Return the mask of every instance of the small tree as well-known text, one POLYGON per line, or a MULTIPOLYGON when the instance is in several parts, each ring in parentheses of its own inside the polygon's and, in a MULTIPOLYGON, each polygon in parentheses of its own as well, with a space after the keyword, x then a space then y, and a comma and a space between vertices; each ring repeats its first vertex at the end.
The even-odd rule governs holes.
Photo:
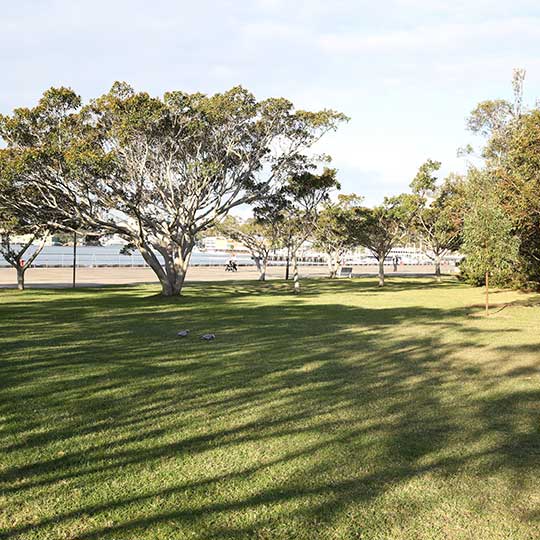
POLYGON ((249 251, 259 273, 259 280, 263 281, 266 279, 266 275, 268 260, 271 250, 278 248, 278 242, 277 229, 272 223, 264 221, 260 219, 251 218, 243 222, 237 218, 232 216, 228 216, 222 223, 218 225, 217 229, 236 241, 241 242, 249 251))
POLYGON ((336 169, 325 168, 321 174, 317 174, 307 171, 291 176, 282 190, 273 197, 268 199, 261 205, 255 209, 255 214, 262 219, 273 223, 276 228, 276 233, 281 242, 287 249, 292 262, 293 269, 294 293, 300 293, 300 286, 298 264, 298 252, 308 239, 314 235, 320 205, 327 200, 332 190, 339 189, 339 184, 336 179, 336 169))
POLYGON ((467 191, 468 205, 464 223, 463 240, 462 250, 466 256, 464 270, 469 277, 476 280, 483 280, 485 288, 485 313, 489 316, 489 297, 490 275, 500 284, 509 277, 517 259, 519 250, 519 242, 512 232, 512 223, 503 210, 495 184, 487 173, 472 169, 469 174, 469 182, 467 191))
POLYGON ((6 260, 17 269, 18 287, 24 289, 24 274, 43 248, 49 234, 78 230, 81 222, 77 218, 77 209, 74 203, 73 184, 70 180, 79 168, 75 164, 87 167, 91 161, 88 147, 79 146, 81 133, 76 121, 74 112, 81 106, 80 98, 66 87, 47 90, 34 108, 17 108, 11 116, 0 116, 0 136, 7 146, 0 149, 0 211, 2 222, 1 249, 6 260), (27 241, 18 245, 13 242, 13 235, 24 235, 28 237, 27 241), (32 254, 26 255, 32 244, 37 245, 32 254), (52 188, 57 185, 63 184, 63 189, 52 188))
POLYGON ((525 69, 513 69, 512 86, 514 97, 513 102, 501 99, 482 101, 471 113, 467 122, 468 128, 474 133, 482 135, 488 138, 487 144, 482 152, 489 166, 497 165, 500 160, 509 151, 508 138, 512 131, 515 124, 526 111, 523 104, 523 89, 525 74, 525 69))
POLYGON ((363 221, 355 211, 361 204, 362 198, 354 194, 349 195, 339 194, 336 202, 329 202, 325 203, 317 218, 314 230, 315 246, 326 254, 330 278, 335 278, 339 270, 341 262, 345 254, 357 244, 357 238, 363 221))
POLYGON ((0 253, 9 264, 16 270, 17 280, 17 288, 24 291, 25 285, 25 274, 44 247, 49 234, 47 229, 38 227, 25 225, 16 219, 4 219, 0 225, 0 253), (23 235, 27 237, 23 242, 13 242, 14 235, 23 235), (35 245, 33 252, 29 253, 31 245, 35 245))
POLYGON ((283 210, 281 219, 278 230, 281 240, 287 248, 287 266, 291 262, 292 266, 293 282, 293 289, 295 294, 300 293, 300 282, 298 258, 300 250, 311 235, 313 231, 315 218, 314 212, 293 207, 283 210))
MULTIPOLYGON (((10 205, 16 205, 22 193, 13 184, 14 171, 19 165, 16 161, 14 162, 8 152, 0 152, 0 253, 9 264, 16 270, 17 280, 17 288, 23 291, 25 287, 25 273, 39 255, 44 247, 51 230, 48 224, 48 214, 42 210, 35 211, 31 209, 27 212, 16 214, 9 210, 10 205), (21 241, 13 241, 16 236, 26 237, 21 241), (34 249, 30 252, 32 245, 34 249)), ((33 196, 34 200, 39 203, 40 192, 35 192, 28 196, 33 196)))
POLYGON ((426 254, 434 261, 436 279, 441 282, 441 259, 449 253, 458 249, 461 243, 462 236, 464 205, 464 185, 462 179, 454 174, 450 176, 440 185, 436 185, 437 178, 432 174, 440 168, 440 162, 429 160, 420 167, 420 169, 411 184, 412 191, 417 197, 418 208, 411 223, 411 235, 421 241, 426 250, 426 254))
POLYGON ((386 197, 381 205, 370 208, 362 208, 357 211, 364 224, 358 232, 358 243, 368 249, 378 261, 378 286, 383 287, 385 282, 384 261, 393 248, 407 237, 408 231, 416 209, 416 198, 406 193, 395 197, 386 197))

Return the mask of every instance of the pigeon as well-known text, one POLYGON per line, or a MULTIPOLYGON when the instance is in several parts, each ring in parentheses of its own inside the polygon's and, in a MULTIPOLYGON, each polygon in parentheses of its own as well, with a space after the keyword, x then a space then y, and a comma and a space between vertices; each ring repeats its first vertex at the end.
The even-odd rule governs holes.
POLYGON ((177 336, 180 337, 184 337, 188 336, 190 331, 188 330, 182 330, 178 332, 177 331, 177 336))
POLYGON ((209 341, 215 339, 215 334, 210 333, 208 334, 203 334, 200 339, 209 341))

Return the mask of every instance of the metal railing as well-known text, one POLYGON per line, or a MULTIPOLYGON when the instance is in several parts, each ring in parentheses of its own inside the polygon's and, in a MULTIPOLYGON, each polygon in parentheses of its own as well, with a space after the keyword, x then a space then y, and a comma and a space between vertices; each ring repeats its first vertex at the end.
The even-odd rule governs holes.
MULTIPOLYGON (((76 267, 149 267, 139 252, 129 254, 121 254, 118 249, 94 248, 83 246, 77 250, 76 267)), ((73 267, 73 254, 70 248, 57 248, 64 250, 59 253, 54 247, 44 249, 34 261, 31 267, 73 267)), ((232 256, 225 254, 215 254, 204 252, 195 252, 191 259, 190 266, 225 266, 232 256)), ((326 266, 326 260, 320 256, 303 254, 299 258, 299 263, 303 266, 326 266)), ((238 266, 251 266, 255 264, 248 253, 239 253, 235 259, 238 266)), ((346 266, 370 266, 377 265, 377 261, 373 258, 365 258, 354 262, 346 261, 346 266)), ((269 257, 268 266, 286 266, 286 256, 276 254, 269 257)), ((433 261, 427 259, 403 264, 407 266, 426 265, 432 265, 433 261)), ((0 267, 10 267, 7 262, 0 254, 0 267)), ((442 260, 441 265, 455 265, 455 260, 442 260)), ((386 259, 385 266, 393 265, 391 259, 386 259)))
MULTIPOLYGON (((147 263, 139 253, 126 255, 118 253, 88 252, 82 252, 79 248, 76 258, 76 267, 142 267, 148 267, 147 263)), ((32 262, 32 267, 47 268, 73 267, 73 253, 48 253, 44 251, 32 262)), ((230 260, 230 256, 195 253, 190 262, 190 266, 224 266, 230 260)), ((298 260, 304 266, 321 266, 327 263, 320 258, 314 257, 303 257, 298 260)), ((247 255, 242 255, 235 258, 237 266, 255 266, 254 261, 247 255)), ((282 266, 286 264, 285 257, 273 257, 269 258, 268 265, 277 266, 282 266)), ((0 267, 10 267, 9 263, 0 255, 0 267)))

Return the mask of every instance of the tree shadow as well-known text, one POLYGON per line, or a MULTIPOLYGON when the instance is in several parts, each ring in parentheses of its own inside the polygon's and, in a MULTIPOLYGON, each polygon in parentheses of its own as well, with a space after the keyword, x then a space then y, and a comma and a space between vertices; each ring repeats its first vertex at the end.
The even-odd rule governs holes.
MULTIPOLYGON (((35 508, 25 520, 3 526, 6 539, 70 534, 77 538, 167 538, 191 531, 196 538, 328 538, 339 533, 342 538, 361 538, 356 522, 369 532, 385 526, 399 539, 401 527, 414 527, 419 515, 433 521, 446 496, 472 514, 473 504, 465 501, 481 492, 477 484, 497 476, 504 487, 498 497, 515 497, 526 527, 532 529, 538 509, 523 502, 540 470, 540 435, 537 429, 539 386, 513 386, 511 370, 499 364, 514 348, 505 349, 504 336, 521 331, 516 326, 494 327, 466 319, 467 306, 443 307, 392 302, 360 307, 350 302, 338 303, 333 295, 388 296, 409 290, 406 281, 381 291, 362 281, 333 282, 308 281, 300 298, 292 296, 283 284, 190 284, 183 299, 156 300, 142 287, 73 292, 59 297, 54 292, 36 291, 24 301, 18 296, 0 306, 6 332, 2 340, 6 360, 0 367, 2 386, 0 449, 8 458, 0 470, 0 486, 13 511, 17 504, 35 508), (456 478, 463 481, 464 500, 446 489, 456 478), (204 331, 215 331, 217 339, 207 344, 197 338, 204 331), (193 331, 188 339, 176 338, 176 330, 186 327, 193 331), (434 484, 441 493, 435 496, 417 494, 434 484), (50 500, 62 500, 61 509, 50 500)), ((534 356, 534 345, 526 345, 522 354, 534 356)), ((418 289, 441 287, 415 282, 418 289)), ((455 285, 443 283, 450 295, 455 285)))

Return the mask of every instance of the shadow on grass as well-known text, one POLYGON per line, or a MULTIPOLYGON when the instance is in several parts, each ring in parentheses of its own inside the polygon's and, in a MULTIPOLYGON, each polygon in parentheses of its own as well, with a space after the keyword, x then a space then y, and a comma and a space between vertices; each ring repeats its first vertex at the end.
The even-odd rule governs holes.
MULTIPOLYGON (((478 332, 503 335, 503 329, 464 327, 465 308, 446 309, 424 306, 363 307, 327 301, 337 294, 385 295, 415 287, 428 290, 434 285, 407 279, 381 290, 363 281, 306 282, 302 295, 294 298, 287 283, 191 284, 180 299, 156 299, 139 287, 73 291, 58 298, 58 291, 36 291, 34 295, 0 304, 5 333, 3 345, 7 361, 1 365, 3 429, 0 433, 1 452, 12 459, 0 471, 0 487, 5 495, 21 501, 58 497, 69 500, 69 490, 87 489, 94 493, 71 502, 72 507, 46 509, 43 516, 2 530, 7 539, 54 532, 92 516, 92 524, 77 532, 76 538, 170 537, 179 528, 196 531, 199 538, 305 537, 322 538, 346 516, 364 517, 365 507, 414 480, 429 477, 444 479, 465 472, 488 479, 499 471, 511 476, 517 490, 540 471, 540 435, 534 427, 540 390, 500 386, 500 373, 475 363, 472 357, 485 349, 476 339, 478 332), (218 339, 208 344, 197 339, 199 333, 214 331, 218 339), (189 339, 175 338, 175 332, 184 327, 193 331, 189 339), (471 357, 464 360, 459 356, 465 349, 471 357)), ((407 521, 438 502, 409 498, 399 519, 407 521)), ((455 287, 447 281, 434 287, 455 287)))

